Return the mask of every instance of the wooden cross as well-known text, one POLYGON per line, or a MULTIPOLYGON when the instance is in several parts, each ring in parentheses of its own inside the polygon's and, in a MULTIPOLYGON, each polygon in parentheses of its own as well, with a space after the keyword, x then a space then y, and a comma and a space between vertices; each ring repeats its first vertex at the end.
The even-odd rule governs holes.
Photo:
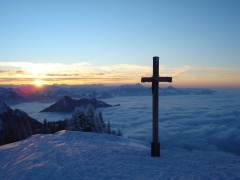
POLYGON ((160 144, 158 141, 158 94, 159 82, 172 82, 172 77, 159 77, 159 57, 155 56, 154 58, 153 56, 153 76, 151 77, 143 77, 141 78, 141 82, 152 82, 152 113, 153 111, 152 120, 153 137, 153 141, 151 144, 151 156, 154 156, 159 157, 160 155, 160 144))

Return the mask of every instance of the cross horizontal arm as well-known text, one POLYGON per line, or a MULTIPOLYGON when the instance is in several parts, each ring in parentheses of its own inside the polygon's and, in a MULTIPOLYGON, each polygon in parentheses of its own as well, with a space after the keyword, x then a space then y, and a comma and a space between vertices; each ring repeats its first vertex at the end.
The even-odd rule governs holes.
POLYGON ((159 82, 172 82, 172 77, 158 77, 157 80, 159 82))
POLYGON ((141 82, 151 82, 155 81, 160 82, 172 82, 172 77, 155 77, 157 78, 153 77, 142 77, 141 80, 141 82))
POLYGON ((152 82, 152 77, 142 77, 141 80, 141 82, 152 82))

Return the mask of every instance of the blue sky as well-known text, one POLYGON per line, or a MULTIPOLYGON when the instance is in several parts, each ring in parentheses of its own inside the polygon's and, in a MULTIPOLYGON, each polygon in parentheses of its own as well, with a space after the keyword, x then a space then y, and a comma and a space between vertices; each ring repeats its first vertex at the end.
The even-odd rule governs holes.
MULTIPOLYGON (((173 82, 179 86, 189 80, 188 86, 240 86, 239 80, 240 76, 240 1, 235 0, 229 1, 192 1, 188 0, 178 1, 150 1, 136 0, 110 1, 105 0, 101 1, 14 1, 0 0, 0 63, 0 67, 2 82, 9 82, 9 77, 13 84, 16 79, 37 78, 42 80, 51 79, 47 74, 55 74, 56 79, 62 70, 51 69, 47 72, 43 71, 50 63, 54 67, 56 63, 70 67, 64 74, 75 74, 74 78, 82 78, 82 75, 76 75, 76 71, 70 72, 71 67, 79 63, 87 63, 89 66, 81 66, 85 72, 110 74, 113 81, 115 77, 124 76, 119 82, 125 83, 122 79, 133 78, 126 83, 137 83, 137 76, 151 75, 152 56, 160 56, 160 73, 171 76, 177 81, 173 82), (20 64, 28 62, 37 69, 41 64, 43 73, 31 74, 27 68, 20 64), (129 66, 132 71, 129 75, 125 72, 117 72, 112 68, 123 67, 129 66), (143 69, 148 69, 143 73, 135 73, 143 69), (223 80, 213 81, 224 76, 223 80), (207 83, 209 76, 211 80, 207 83)), ((96 75, 91 75, 93 79, 100 76, 96 75)), ((105 81, 106 75, 100 80, 105 81)))

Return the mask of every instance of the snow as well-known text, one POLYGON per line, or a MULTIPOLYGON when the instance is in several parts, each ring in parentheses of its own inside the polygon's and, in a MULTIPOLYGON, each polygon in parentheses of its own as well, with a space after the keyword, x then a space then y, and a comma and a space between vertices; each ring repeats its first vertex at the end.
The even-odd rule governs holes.
POLYGON ((112 135, 104 134, 65 131, 61 131, 52 135, 35 135, 25 140, 7 145, 0 146, 0 179, 240 179, 240 157, 234 156, 229 156, 205 154, 195 154, 175 151, 161 150, 161 157, 150 157, 150 151, 149 144, 144 142, 112 135))

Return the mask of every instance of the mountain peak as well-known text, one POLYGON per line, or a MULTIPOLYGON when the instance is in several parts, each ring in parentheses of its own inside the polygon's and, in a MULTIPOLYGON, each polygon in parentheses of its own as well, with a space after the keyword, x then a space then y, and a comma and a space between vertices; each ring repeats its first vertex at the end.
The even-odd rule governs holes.
POLYGON ((142 84, 138 83, 136 84, 135 85, 135 86, 142 87, 144 87, 142 84))
POLYGON ((39 112, 72 112, 77 107, 85 107, 89 105, 90 104, 94 106, 94 108, 103 107, 112 107, 112 105, 110 105, 102 101, 98 101, 96 98, 90 99, 83 98, 78 100, 75 100, 67 96, 63 96, 65 97, 63 98, 57 102, 41 111, 39 112))
POLYGON ((8 111, 9 107, 3 102, 0 101, 0 114, 8 111))
POLYGON ((176 89, 172 86, 169 86, 165 89, 171 90, 175 90, 176 89))
POLYGON ((71 98, 70 97, 66 95, 62 98, 65 99, 73 99, 71 98))

